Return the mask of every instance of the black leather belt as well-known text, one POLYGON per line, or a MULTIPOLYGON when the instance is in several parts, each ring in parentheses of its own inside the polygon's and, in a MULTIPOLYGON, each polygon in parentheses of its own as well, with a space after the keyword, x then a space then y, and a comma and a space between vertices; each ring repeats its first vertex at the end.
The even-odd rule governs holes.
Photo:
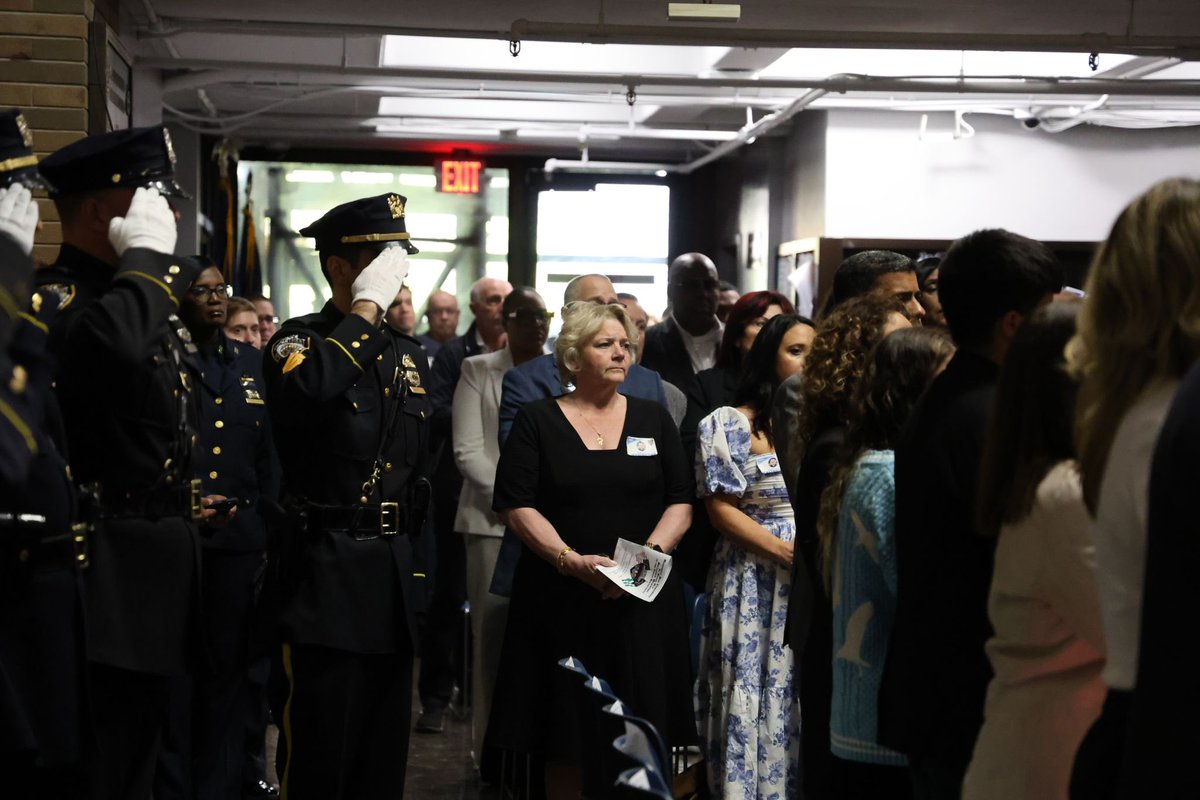
POLYGON ((103 519, 179 517, 198 521, 202 518, 200 499, 201 484, 199 480, 194 480, 181 487, 158 489, 146 492, 130 491, 122 492, 105 488, 100 491, 99 516, 103 519))
POLYGON ((87 526, 81 523, 73 525, 70 533, 46 536, 46 519, 43 515, 0 512, 0 559, 6 562, 13 560, 26 567, 53 569, 75 567, 85 570, 89 564, 86 532, 87 526))
POLYGON ((310 503, 305 504, 301 514, 305 530, 312 532, 323 531, 348 533, 359 541, 405 534, 400 505, 396 502, 385 502, 379 505, 333 506, 310 503))

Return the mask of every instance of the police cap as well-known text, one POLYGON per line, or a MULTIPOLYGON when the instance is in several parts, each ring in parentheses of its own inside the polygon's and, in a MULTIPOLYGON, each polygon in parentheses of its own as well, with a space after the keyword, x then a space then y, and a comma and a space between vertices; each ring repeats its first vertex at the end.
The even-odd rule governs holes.
POLYGON ((407 198, 394 192, 377 196, 360 199, 336 206, 319 219, 298 232, 303 236, 316 239, 318 251, 333 245, 387 243, 396 242, 412 255, 420 251, 412 244, 405 225, 405 218, 407 198))
POLYGON ((29 129, 23 116, 17 108, 0 113, 0 188, 15 183, 20 183, 32 189, 49 187, 39 174, 37 168, 37 159, 32 150, 33 142, 29 129))
POLYGON ((144 187, 157 189, 163 195, 190 198, 175 180, 175 155, 168 130, 161 126, 125 129, 87 137, 64 147, 43 159, 40 165, 41 174, 53 185, 52 197, 76 195, 107 189, 144 187))

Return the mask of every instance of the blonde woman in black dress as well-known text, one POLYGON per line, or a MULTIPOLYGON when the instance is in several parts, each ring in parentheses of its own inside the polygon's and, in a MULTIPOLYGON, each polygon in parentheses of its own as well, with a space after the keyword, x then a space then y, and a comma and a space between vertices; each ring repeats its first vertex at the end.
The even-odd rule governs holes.
POLYGON ((669 743, 683 743, 693 739, 686 615, 680 582, 673 574, 652 604, 627 596, 595 568, 608 564, 619 537, 671 553, 690 524, 693 481, 674 424, 664 408, 653 402, 623 396, 617 391, 633 358, 637 335, 621 306, 571 303, 554 350, 563 379, 576 387, 570 394, 528 403, 519 414, 498 463, 494 507, 524 545, 515 575, 509 617, 488 738, 494 745, 543 758, 549 800, 579 797, 582 760, 598 754, 580 752, 580 721, 575 712, 575 688, 556 662, 567 655, 577 657, 594 674, 607 680, 632 713, 650 720, 669 743))

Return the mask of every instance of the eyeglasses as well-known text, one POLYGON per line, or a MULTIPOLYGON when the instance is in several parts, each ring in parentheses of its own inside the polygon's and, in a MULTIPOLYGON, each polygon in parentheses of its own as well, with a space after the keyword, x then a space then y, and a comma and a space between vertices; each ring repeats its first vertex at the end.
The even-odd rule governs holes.
POLYGON ((278 316, 266 315, 259 315, 258 318, 260 323, 265 323, 278 324, 280 320, 278 316))
POLYGON ((509 312, 505 315, 507 319, 511 319, 523 324, 549 324, 554 317, 554 312, 546 310, 531 309, 527 308, 509 312))
POLYGON ((226 298, 231 297, 233 293, 232 285, 224 284, 219 284, 214 286, 196 285, 190 287, 188 291, 191 296, 199 300, 205 300, 211 296, 222 296, 226 298))

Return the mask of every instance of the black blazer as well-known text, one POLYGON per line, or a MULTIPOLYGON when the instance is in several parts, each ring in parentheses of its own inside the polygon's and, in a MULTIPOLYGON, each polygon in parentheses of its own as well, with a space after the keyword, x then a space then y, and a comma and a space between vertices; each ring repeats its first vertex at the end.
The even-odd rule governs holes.
POLYGON ((669 318, 662 322, 648 328, 642 338, 641 351, 639 363, 643 366, 659 373, 664 380, 673 384, 686 394, 695 373, 692 368, 690 357, 677 324, 673 319, 669 318))
POLYGON ((1143 798, 1188 798, 1200 796, 1200 778, 1190 764, 1200 740, 1200 732, 1181 709, 1196 709, 1200 695, 1190 660, 1181 654, 1185 647, 1184 620, 1193 620, 1200 609, 1200 582, 1196 581, 1196 565, 1200 556, 1200 539, 1196 535, 1195 481, 1197 457, 1200 452, 1200 364, 1193 366, 1180 386, 1158 438, 1150 473, 1148 519, 1148 538, 1138 670, 1130 719, 1128 741, 1119 796, 1131 800, 1143 798))
POLYGON ((898 565, 897 612, 880 693, 880 742, 909 755, 942 757, 967 765, 981 724, 986 688, 993 674, 983 647, 993 632, 986 612, 996 539, 979 534, 975 521, 976 486, 985 433, 994 398, 998 367, 993 361, 960 349, 942 374, 937 377, 909 420, 896 448, 896 542, 898 565))

